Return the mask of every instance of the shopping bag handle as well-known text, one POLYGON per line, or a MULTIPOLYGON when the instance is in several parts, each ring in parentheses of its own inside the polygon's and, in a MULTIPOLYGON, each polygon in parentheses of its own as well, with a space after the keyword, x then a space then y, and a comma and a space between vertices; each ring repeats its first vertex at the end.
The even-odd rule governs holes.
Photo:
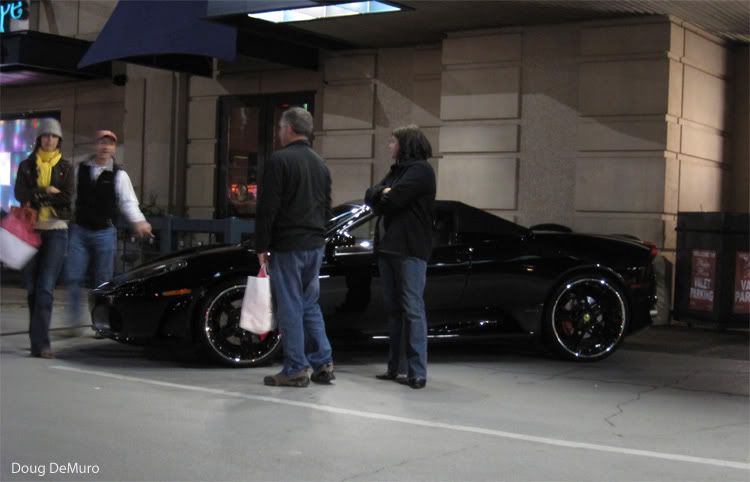
POLYGON ((257 276, 259 278, 264 278, 268 277, 268 274, 266 264, 261 264, 261 266, 257 276))

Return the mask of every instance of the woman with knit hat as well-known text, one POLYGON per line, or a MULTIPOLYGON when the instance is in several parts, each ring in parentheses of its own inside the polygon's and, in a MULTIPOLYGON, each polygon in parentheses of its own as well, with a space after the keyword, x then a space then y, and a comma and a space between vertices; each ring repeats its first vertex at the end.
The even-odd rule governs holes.
POLYGON ((63 137, 60 123, 51 117, 40 120, 35 148, 29 157, 19 165, 15 186, 15 198, 24 206, 30 206, 38 211, 36 229, 42 238, 42 243, 37 253, 23 269, 30 315, 29 333, 31 344, 31 355, 35 357, 53 358, 49 337, 49 331, 53 301, 54 289, 63 266, 68 242, 68 224, 71 214, 71 204, 74 188, 74 170, 71 162, 62 158, 61 145, 63 137))

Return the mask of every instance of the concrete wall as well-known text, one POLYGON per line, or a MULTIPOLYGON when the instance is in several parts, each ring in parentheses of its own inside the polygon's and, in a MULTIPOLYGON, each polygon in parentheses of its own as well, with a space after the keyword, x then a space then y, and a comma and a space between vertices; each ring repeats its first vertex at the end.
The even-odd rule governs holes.
POLYGON ((216 142, 216 107, 219 96, 316 90, 316 147, 329 162, 334 178, 334 201, 358 198, 366 187, 383 176, 391 162, 385 147, 393 127, 413 122, 422 126, 435 147, 439 198, 461 200, 527 225, 555 221, 585 231, 634 234, 671 252, 675 245, 674 229, 677 210, 718 210, 725 206, 727 188, 721 187, 730 158, 726 146, 731 133, 727 122, 741 122, 742 114, 729 119, 728 50, 720 41, 678 21, 667 17, 449 33, 443 44, 345 52, 324 56, 322 74, 293 70, 267 70, 219 75, 216 80, 192 77, 190 90, 187 203, 191 212, 207 215, 213 210, 216 142))
POLYGON ((31 5, 30 28, 37 31, 88 40, 94 40, 105 24, 117 4, 115 0, 32 0, 31 5))
POLYGON ((460 200, 495 213, 516 211, 518 196, 519 136, 521 112, 521 88, 522 32, 511 30, 507 31, 485 31, 449 34, 442 46, 442 69, 440 111, 439 151, 442 155, 438 171, 438 198, 460 200))
POLYGON ((673 135, 667 149, 669 155, 676 160, 679 172, 675 203, 678 211, 719 211, 729 208, 731 197, 725 186, 731 166, 731 116, 730 103, 732 86, 730 53, 722 41, 688 25, 677 22, 672 25, 672 45, 670 51, 670 72, 674 81, 670 93, 670 108, 668 120, 668 127, 673 135))
POLYGON ((729 209, 734 211, 745 212, 750 211, 750 101, 749 97, 750 89, 749 67, 750 61, 750 50, 746 44, 742 46, 736 46, 733 52, 733 61, 734 71, 732 140, 732 155, 731 180, 728 189, 732 199, 729 209))
MULTIPOLYGON (((95 125, 108 124, 125 135, 122 156, 144 201, 156 193, 158 205, 199 218, 212 217, 216 202, 217 109, 220 96, 316 91, 315 146, 328 161, 334 180, 334 202, 360 198, 365 188, 383 176, 391 163, 386 148, 391 129, 411 122, 421 125, 434 145, 439 198, 461 200, 526 225, 555 221, 583 231, 630 233, 656 242, 668 252, 674 249, 675 214, 680 210, 742 209, 747 207, 747 47, 731 57, 726 44, 674 18, 650 18, 449 33, 441 44, 323 54, 320 73, 244 61, 223 65, 213 80, 193 76, 184 87, 178 74, 128 65, 128 85, 123 89, 104 82, 63 84, 55 94, 49 87, 3 89, 4 111, 60 104, 64 126, 74 131, 73 154, 77 159, 92 146, 84 133, 95 125)), ((115 7, 115 1, 42 0, 33 2, 32 21, 42 31, 93 39, 115 7)))
POLYGON ((186 76, 168 71, 129 64, 126 73, 128 80, 125 89, 124 107, 122 111, 126 161, 131 178, 140 188, 137 193, 143 204, 154 204, 163 211, 178 215, 183 213, 182 201, 179 195, 184 188, 175 184, 175 176, 179 176, 184 185, 184 154, 182 158, 177 154, 185 150, 178 144, 184 144, 184 132, 179 132, 179 126, 184 125, 184 105, 180 105, 180 94, 183 94, 181 103, 186 103, 187 92, 180 92, 179 78, 186 76))
POLYGON ((586 231, 633 234, 641 238, 655 242, 662 248, 665 244, 664 213, 674 211, 665 195, 665 183, 669 176, 670 165, 664 154, 667 142, 667 130, 665 119, 668 107, 669 73, 667 53, 670 41, 670 25, 667 19, 656 19, 636 22, 627 21, 612 23, 600 22, 585 24, 580 29, 577 139, 575 197, 576 220, 573 227, 586 231))

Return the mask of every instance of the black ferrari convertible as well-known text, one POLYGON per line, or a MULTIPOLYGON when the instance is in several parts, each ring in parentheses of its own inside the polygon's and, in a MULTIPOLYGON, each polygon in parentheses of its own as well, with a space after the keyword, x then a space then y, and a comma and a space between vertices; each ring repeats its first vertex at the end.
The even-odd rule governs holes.
MULTIPOLYGON (((456 201, 436 201, 433 255, 428 264, 425 297, 430 338, 463 340, 473 337, 540 337, 548 348, 565 359, 586 361, 602 360, 613 352, 627 334, 650 324, 656 299, 656 286, 652 263, 656 248, 631 237, 579 234, 553 224, 529 229, 456 201)), ((92 291, 90 302, 95 329, 107 337, 123 342, 178 338, 194 344, 212 359, 229 366, 254 367, 271 361, 282 350, 278 332, 257 336, 238 327, 246 277, 258 274, 259 264, 251 241, 237 245, 204 247, 178 252, 125 273, 92 291)), ((328 225, 326 256, 320 272, 321 292, 320 302, 330 338, 346 337, 367 340, 388 339, 378 272, 373 252, 373 237, 376 218, 368 207, 356 202, 337 206, 328 225)))

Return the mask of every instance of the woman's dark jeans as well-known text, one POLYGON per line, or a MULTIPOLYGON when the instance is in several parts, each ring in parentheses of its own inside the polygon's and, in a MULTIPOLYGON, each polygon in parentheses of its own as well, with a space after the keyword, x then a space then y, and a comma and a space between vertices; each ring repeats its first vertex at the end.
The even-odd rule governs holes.
POLYGON ((23 270, 30 317, 29 333, 31 344, 32 355, 38 355, 41 351, 50 349, 49 332, 53 302, 54 290, 63 266, 67 250, 68 238, 68 229, 59 229, 57 230, 40 230, 42 243, 37 253, 28 263, 23 270))
POLYGON ((426 281, 426 262, 420 258, 378 253, 379 270, 383 286, 384 303, 389 319, 390 349, 388 372, 394 374, 399 372, 399 359, 402 352, 402 335, 406 338, 405 342, 408 374, 408 378, 426 378, 427 352, 427 323, 423 297, 426 281))

